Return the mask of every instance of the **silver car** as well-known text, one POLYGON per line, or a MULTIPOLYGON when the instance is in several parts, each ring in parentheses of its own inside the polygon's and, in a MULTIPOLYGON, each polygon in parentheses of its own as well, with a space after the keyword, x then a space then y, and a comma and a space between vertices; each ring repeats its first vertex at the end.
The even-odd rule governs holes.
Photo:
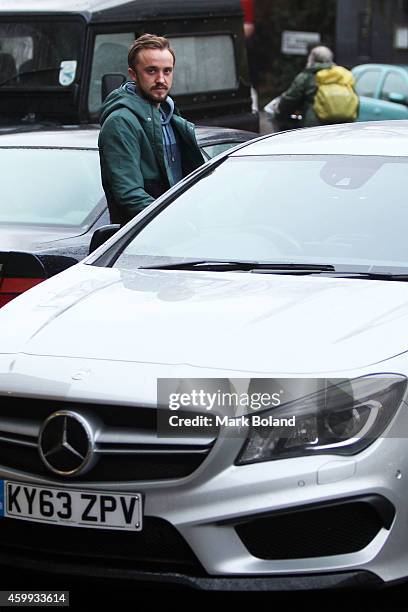
POLYGON ((408 576, 407 476, 408 272, 406 184, 408 157, 408 121, 319 127, 260 138, 218 156, 166 193, 85 260, 22 294, 0 310, 0 515, 0 564, 17 567, 170 582, 202 589, 300 589, 364 585, 376 587, 408 576))

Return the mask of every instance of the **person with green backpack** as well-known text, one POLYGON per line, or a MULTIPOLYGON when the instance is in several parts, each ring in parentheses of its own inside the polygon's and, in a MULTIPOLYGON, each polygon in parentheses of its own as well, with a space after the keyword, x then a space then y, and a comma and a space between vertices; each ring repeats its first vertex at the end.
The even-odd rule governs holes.
POLYGON ((355 82, 352 73, 345 68, 337 65, 333 62, 333 53, 328 47, 318 46, 311 49, 307 62, 306 68, 296 76, 289 88, 281 96, 277 110, 276 117, 279 122, 285 122, 292 114, 298 114, 302 116, 301 126, 306 127, 320 125, 351 122, 355 121, 358 115, 359 99, 354 89, 355 82))

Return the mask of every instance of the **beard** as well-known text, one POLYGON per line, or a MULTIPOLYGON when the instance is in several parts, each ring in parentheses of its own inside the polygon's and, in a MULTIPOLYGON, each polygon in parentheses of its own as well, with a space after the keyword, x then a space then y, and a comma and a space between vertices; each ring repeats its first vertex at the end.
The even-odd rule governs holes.
POLYGON ((161 93, 162 97, 161 98, 157 97, 157 98, 148 91, 146 91, 138 86, 138 90, 143 98, 150 102, 154 104, 159 104, 162 102, 164 102, 167 97, 168 93, 168 89, 160 89, 156 90, 161 93))

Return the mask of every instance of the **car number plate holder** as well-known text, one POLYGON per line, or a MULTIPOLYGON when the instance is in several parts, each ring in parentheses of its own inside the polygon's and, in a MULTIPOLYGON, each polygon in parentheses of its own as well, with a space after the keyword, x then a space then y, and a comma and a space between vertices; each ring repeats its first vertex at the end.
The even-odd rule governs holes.
POLYGON ((142 531, 142 495, 138 493, 86 490, 32 485, 27 483, 8 480, 0 480, 0 518, 4 517, 35 522, 56 524, 67 526, 138 531, 142 531))

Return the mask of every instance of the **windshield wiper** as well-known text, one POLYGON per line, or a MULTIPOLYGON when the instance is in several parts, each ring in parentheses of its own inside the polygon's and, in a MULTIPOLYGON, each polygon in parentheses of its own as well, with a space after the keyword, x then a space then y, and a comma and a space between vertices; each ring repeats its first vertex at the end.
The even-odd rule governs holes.
POLYGON ((263 273, 284 274, 294 274, 298 275, 328 272, 335 272, 335 268, 331 265, 291 263, 271 263, 247 261, 228 261, 206 260, 192 260, 183 262, 141 266, 137 269, 172 270, 192 270, 215 271, 239 271, 263 273))
POLYGON ((332 273, 328 275, 333 277, 350 278, 376 280, 404 281, 408 281, 408 273, 397 273, 375 272, 368 272, 360 271, 362 272, 350 271, 336 271, 334 274, 332 273))
POLYGON ((339 278, 377 280, 404 281, 408 281, 408 269, 402 268, 405 272, 396 272, 397 268, 377 266, 371 266, 366 270, 345 268, 344 270, 335 268, 332 264, 318 264, 300 263, 241 261, 205 260, 188 260, 188 261, 149 265, 145 266, 139 266, 138 269, 151 270, 178 270, 211 271, 235 271, 271 274, 298 275, 327 274, 328 277, 339 278))

